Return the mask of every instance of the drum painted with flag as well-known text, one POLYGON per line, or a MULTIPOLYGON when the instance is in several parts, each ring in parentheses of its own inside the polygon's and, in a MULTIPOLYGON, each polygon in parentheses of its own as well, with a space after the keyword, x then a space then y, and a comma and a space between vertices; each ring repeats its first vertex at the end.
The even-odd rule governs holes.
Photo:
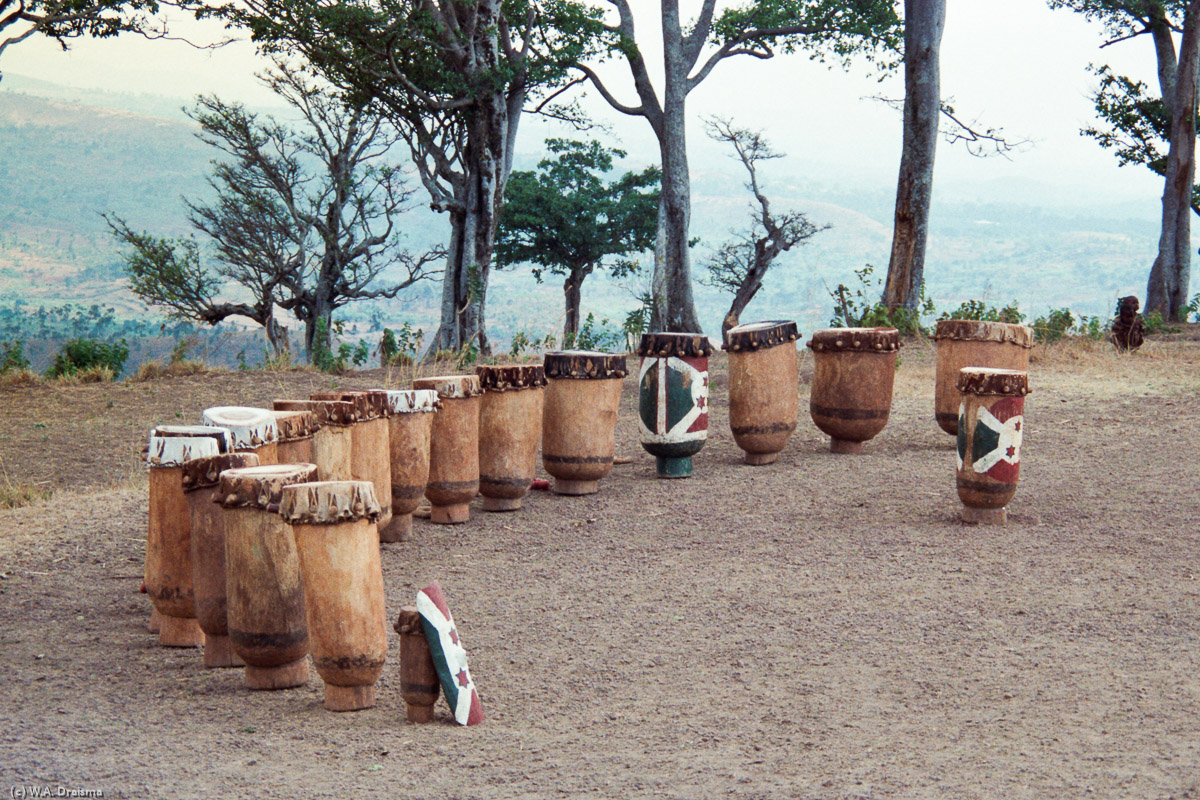
POLYGON ((431 440, 433 423, 438 407, 438 398, 435 390, 389 390, 387 394, 389 409, 388 417, 390 458, 392 521, 385 527, 380 527, 380 542, 403 542, 412 532, 412 513, 416 510, 424 496, 429 475, 431 440))
POLYGON ((439 584, 435 581, 417 593, 416 605, 443 692, 456 721, 463 726, 473 725, 483 721, 484 717, 477 691, 469 671, 467 654, 443 593, 439 584))
POLYGON ((224 506, 226 526, 225 550, 228 634, 234 651, 245 663, 244 684, 255 691, 297 687, 307 683, 309 642, 304 585, 292 527, 278 515, 284 486, 316 481, 317 469, 313 464, 265 465, 221 472, 216 499, 224 506))
POLYGON ((799 368, 796 341, 799 337, 796 323, 789 321, 765 321, 736 326, 726 332, 723 347, 728 353, 729 393, 729 420, 735 442, 745 453, 745 463, 756 466, 774 463, 794 432, 799 416, 799 368))
POLYGON ((381 515, 378 526, 381 530, 389 525, 391 518, 391 459, 389 441, 390 436, 388 420, 389 409, 386 390, 364 390, 311 394, 312 399, 351 402, 355 408, 355 422, 350 426, 351 440, 351 480, 369 481, 373 484, 377 500, 381 508, 381 515))
POLYGON ((479 458, 480 462, 480 493, 483 497, 482 508, 486 511, 497 512, 518 510, 533 481, 541 436, 546 379, 542 365, 487 365, 475 367, 483 391, 480 410, 479 458))
POLYGON ((579 495, 597 493, 599 481, 611 471, 615 454, 615 431, 626 364, 625 356, 592 351, 556 351, 544 355, 544 370, 547 381, 542 422, 542 460, 544 469, 554 478, 552 489, 556 494, 579 495))
POLYGON ((279 514, 292 526, 303 577, 311 651, 315 667, 325 684, 324 708, 333 711, 357 711, 375 706, 375 684, 383 669, 387 653, 386 613, 377 521, 382 513, 370 481, 296 483, 283 488, 279 514))
POLYGON ((431 503, 430 521, 439 524, 460 524, 468 521, 470 513, 469 504, 479 490, 479 415, 481 388, 476 375, 433 376, 415 380, 413 389, 437 391, 439 407, 433 421, 430 455, 429 480, 424 493, 431 503))
POLYGON ((225 406, 206 409, 202 414, 201 421, 202 425, 226 428, 232 434, 235 452, 253 452, 258 456, 260 464, 266 465, 278 463, 278 429, 273 412, 266 409, 250 407, 225 406))
POLYGON ((938 425, 949 434, 956 435, 962 394, 958 389, 960 369, 971 367, 1028 371, 1030 352, 1034 344, 1033 330, 1026 326, 996 322, 973 320, 941 320, 937 322, 935 337, 937 350, 936 364, 935 417, 938 425))
POLYGON ((889 419, 898 351, 902 345, 896 328, 843 328, 818 330, 807 345, 814 351, 814 369, 810 400, 810 414, 816 426, 831 437, 830 452, 844 454, 862 452, 863 443, 871 439, 884 429, 889 419))
POLYGON ((170 647, 198 647, 204 645, 204 635, 196 619, 191 542, 191 517, 183 483, 184 465, 191 460, 229 453, 234 447, 229 430, 207 426, 159 426, 151 432, 147 454, 149 470, 149 501, 144 583, 158 618, 159 645, 170 647))
POLYGON ((709 385, 708 360, 713 348, 704 335, 685 333, 651 333, 642 335, 637 353, 641 358, 638 381, 640 441, 647 452, 655 456, 657 475, 661 478, 686 478, 692 475, 692 457, 702 449, 708 437, 708 407, 709 385))
POLYGON ((351 480, 352 437, 351 428, 357 416, 353 402, 333 400, 274 400, 273 405, 274 411, 310 411, 315 415, 317 427, 312 438, 312 461, 318 468, 319 477, 323 480, 351 480))
POLYGON ((1029 391, 1027 373, 1023 371, 969 367, 961 370, 957 389, 962 394, 957 425, 957 492, 964 506, 962 520, 969 523, 1002 524, 1006 522, 1006 507, 1015 494, 1019 475, 1024 429, 1025 398, 1029 391))
POLYGON ((182 483, 190 512, 192 569, 196 616, 199 626, 204 634, 204 648, 203 663, 206 668, 240 667, 245 665, 233 651, 228 637, 225 556, 225 509, 214 501, 218 486, 220 473, 226 470, 258 466, 258 457, 253 453, 227 453, 187 461, 183 466, 182 483))

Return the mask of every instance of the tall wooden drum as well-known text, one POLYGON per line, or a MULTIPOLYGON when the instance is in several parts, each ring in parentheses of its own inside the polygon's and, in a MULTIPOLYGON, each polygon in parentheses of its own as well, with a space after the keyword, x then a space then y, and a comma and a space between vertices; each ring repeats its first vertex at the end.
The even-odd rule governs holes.
POLYGON ((799 336, 796 323, 789 321, 769 321, 739 325, 727 331, 723 347, 728 353, 730 424, 734 440, 745 453, 745 464, 764 465, 774 463, 794 432, 799 415, 799 366, 795 342, 799 336))
POLYGON ((499 512, 521 509, 523 497, 528 493, 534 476, 542 430, 545 377, 542 365, 502 365, 498 366, 477 366, 476 372, 483 390, 481 402, 479 444, 480 478, 479 492, 483 496, 482 507, 485 511, 499 512))
POLYGON ((277 455, 279 463, 316 463, 313 440, 320 426, 315 413, 308 410, 273 410, 278 431, 277 455))
POLYGON ((962 396, 957 387, 960 370, 966 367, 976 367, 1028 371, 1030 352, 1034 344, 1033 330, 1026 326, 1005 323, 970 320, 942 320, 937 322, 935 337, 937 349, 935 404, 936 421, 943 430, 952 435, 957 434, 957 424, 962 396))
POLYGON ((547 382, 542 427, 542 467, 555 479, 552 488, 556 494, 579 495, 597 493, 599 481, 611 471, 615 450, 615 428, 619 409, 623 378, 627 374, 625 356, 591 351, 559 351, 545 354, 544 367, 547 382))
POLYGON ((401 542, 411 534, 413 513, 424 496, 429 476, 430 452, 433 421, 438 408, 437 392, 433 390, 389 390, 387 394, 390 458, 392 520, 386 528, 380 527, 380 542, 401 542))
POLYGON ((387 653, 386 611, 378 532, 375 526, 381 512, 370 481, 308 483, 284 487, 280 507, 280 516, 292 526, 304 582, 308 625, 313 663, 326 686, 324 704, 330 711, 355 711, 375 706, 375 684, 384 667, 387 653))
POLYGON ((1027 373, 1023 371, 969 367, 961 370, 958 389, 962 394, 957 425, 957 490, 964 507, 961 517, 965 523, 1006 524, 1006 507, 1016 492, 1020 466, 1025 397, 1029 392, 1027 373))
POLYGON ((282 689, 304 685, 308 679, 307 655, 309 646, 304 587, 292 528, 278 514, 284 486, 315 481, 318 468, 310 464, 260 466, 230 470, 221 473, 216 498, 225 508, 226 538, 227 613, 229 638, 236 654, 246 663, 245 682, 249 689, 282 689))
POLYGON ((202 424, 226 428, 232 434, 235 452, 253 452, 258 456, 260 464, 265 465, 278 463, 278 430, 274 415, 271 411, 259 408, 230 406, 209 408, 202 413, 202 424))
POLYGON ((431 377, 415 380, 413 389, 436 390, 439 401, 439 411, 434 415, 431 442, 429 481, 425 493, 431 504, 431 521, 440 524, 460 524, 469 520, 469 504, 479 490, 479 413, 481 389, 478 378, 473 375, 431 377))
POLYGON ((713 350, 705 335, 684 333, 651 333, 642 335, 637 353, 641 358, 638 382, 640 439, 644 449, 656 458, 656 473, 661 478, 686 478, 692 475, 692 456, 702 449, 708 437, 708 401, 709 389, 708 360, 713 350))
POLYGON ((234 653, 228 636, 226 590, 225 549, 225 509, 214 501, 221 471, 258 466, 258 457, 252 453, 230 453, 187 461, 183 467, 182 482, 190 512, 192 568, 196 616, 199 626, 204 633, 204 666, 208 668, 241 667, 245 664, 234 653))
POLYGON ((816 426, 831 437, 830 450, 834 453, 861 453, 863 444, 883 430, 889 419, 898 351, 901 345, 898 331, 893 328, 845 328, 818 330, 808 344, 814 355, 814 372, 810 402, 810 413, 816 426))
POLYGON ((312 442, 313 461, 309 462, 316 464, 322 480, 351 480, 352 448, 351 427, 357 417, 353 402, 331 400, 274 400, 273 405, 275 411, 311 411, 314 415, 318 426, 313 435, 312 442))
POLYGON ((159 426, 151 432, 147 454, 149 468, 149 506, 144 577, 146 589, 156 612, 160 645, 172 647, 198 647, 204 644, 204 635, 197 622, 195 609, 191 545, 191 519, 182 481, 184 464, 192 460, 230 452, 233 442, 228 430, 204 426, 159 426))
POLYGON ((391 488, 389 435, 387 392, 382 390, 367 390, 363 391, 343 391, 335 393, 313 393, 312 399, 349 401, 355 406, 355 421, 351 428, 351 480, 366 480, 373 484, 381 510, 379 529, 385 528, 391 522, 391 488))

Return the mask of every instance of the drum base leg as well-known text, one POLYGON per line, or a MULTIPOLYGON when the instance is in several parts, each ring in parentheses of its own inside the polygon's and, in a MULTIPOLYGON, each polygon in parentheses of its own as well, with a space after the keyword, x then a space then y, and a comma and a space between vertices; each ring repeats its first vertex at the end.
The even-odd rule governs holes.
POLYGON ((328 710, 336 712, 344 712, 361 710, 374 707, 376 703, 375 684, 360 686, 341 686, 325 684, 324 707, 328 710))
POLYGON ((234 652, 228 636, 205 634, 203 665, 207 668, 225 668, 245 666, 245 662, 234 652))
POLYGON ((244 677, 246 688, 253 690, 272 690, 298 687, 307 684, 309 676, 309 670, 307 658, 301 658, 296 661, 276 667, 258 667, 246 665, 244 677))
POLYGON ((147 625, 147 629, 150 633, 155 634, 159 633, 161 625, 161 616, 157 609, 152 607, 150 616, 147 625))
POLYGON ((682 457, 668 457, 656 456, 656 470, 658 478, 687 478, 692 476, 693 468, 692 458, 688 456, 682 457))
POLYGON ((432 722, 434 718, 434 705, 428 705, 406 704, 407 708, 406 716, 409 722, 416 723, 425 723, 432 722))
POLYGON ((758 466, 771 464, 777 461, 779 454, 778 452, 766 453, 757 453, 745 452, 744 464, 758 466))
POLYGON ((431 511, 430 518, 431 522, 438 524, 461 524, 469 521, 469 504, 465 503, 442 506, 435 505, 431 506, 431 511))
POLYGON ((552 488, 553 493, 564 495, 583 495, 597 493, 599 481, 578 481, 555 478, 552 488))
POLYGON ((386 543, 393 543, 405 541, 412 533, 412 514, 404 514, 402 515, 394 515, 388 525, 379 527, 379 541, 386 543))
POLYGON ((197 619, 193 617, 173 617, 165 615, 160 615, 159 642, 160 646, 169 647, 200 647, 204 645, 204 634, 199 627, 197 619))
POLYGON ((863 450, 863 444, 862 442, 831 438, 830 445, 830 452, 837 454, 861 454, 863 450))
POLYGON ((1005 508, 979 508, 964 506, 962 513, 962 522, 969 524, 1000 525, 1007 525, 1007 513, 1005 508))
POLYGON ((497 498, 484 496, 482 502, 482 507, 483 511, 496 512, 514 511, 522 508, 522 498, 497 498))

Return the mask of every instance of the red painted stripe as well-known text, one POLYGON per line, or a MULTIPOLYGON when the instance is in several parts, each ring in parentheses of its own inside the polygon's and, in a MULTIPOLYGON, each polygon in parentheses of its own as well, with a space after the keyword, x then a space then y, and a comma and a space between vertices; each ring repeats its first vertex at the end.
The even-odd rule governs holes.
POLYGON ((481 703, 472 681, 471 696, 470 707, 467 720, 465 724, 468 726, 480 723, 484 720, 484 712, 483 714, 481 703))
POLYGON ((447 620, 452 620, 446 599, 438 582, 434 581, 422 590, 430 599, 447 620))

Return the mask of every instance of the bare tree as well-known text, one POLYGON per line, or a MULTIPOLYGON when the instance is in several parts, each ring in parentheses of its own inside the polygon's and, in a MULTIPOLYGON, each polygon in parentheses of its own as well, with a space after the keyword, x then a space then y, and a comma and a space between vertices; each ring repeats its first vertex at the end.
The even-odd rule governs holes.
POLYGON ((754 195, 757 207, 752 209, 752 224, 749 230, 739 233, 735 239, 723 243, 705 264, 709 274, 706 284, 734 293, 731 306, 722 323, 722 334, 738 324, 742 312, 761 288, 766 274, 779 254, 805 243, 819 231, 828 229, 829 225, 815 226, 802 212, 790 211, 777 215, 772 213, 770 203, 759 186, 758 162, 784 157, 774 150, 760 132, 736 127, 727 119, 711 118, 706 121, 706 130, 711 139, 731 144, 749 177, 745 187, 754 195))

